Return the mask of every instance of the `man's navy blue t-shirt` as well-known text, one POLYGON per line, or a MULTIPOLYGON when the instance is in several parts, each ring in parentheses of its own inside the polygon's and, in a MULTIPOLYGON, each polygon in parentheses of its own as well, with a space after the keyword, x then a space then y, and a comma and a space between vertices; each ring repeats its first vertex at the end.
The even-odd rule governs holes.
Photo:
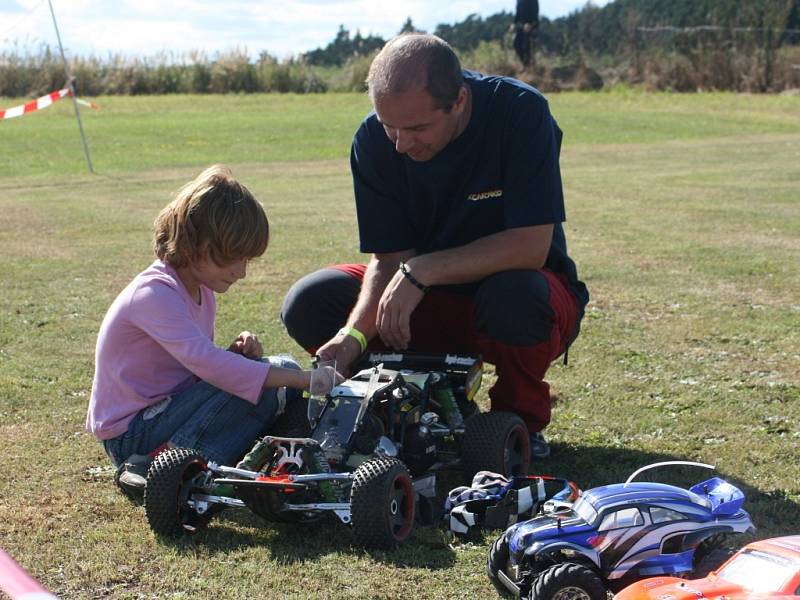
POLYGON ((374 112, 367 116, 354 136, 351 157, 361 250, 366 253, 387 253, 415 249, 419 255, 460 246, 482 237, 512 228, 554 223, 553 239, 545 267, 566 275, 582 307, 588 300, 586 289, 578 280, 574 263, 568 256, 562 224, 565 214, 559 160, 562 133, 550 113, 547 101, 536 89, 507 77, 487 76, 464 70, 464 78, 472 93, 472 110, 469 124, 462 134, 429 161, 417 162, 397 152, 374 112))

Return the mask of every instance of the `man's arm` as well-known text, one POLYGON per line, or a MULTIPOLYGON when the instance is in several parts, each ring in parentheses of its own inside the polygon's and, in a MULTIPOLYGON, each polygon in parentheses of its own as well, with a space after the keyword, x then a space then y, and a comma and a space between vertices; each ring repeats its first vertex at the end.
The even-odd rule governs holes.
POLYGON ((406 261, 410 271, 416 279, 426 286, 465 283, 478 281, 494 273, 509 270, 535 270, 543 268, 549 252, 553 231, 553 224, 547 224, 509 229, 483 237, 463 246, 414 257, 406 261))
MULTIPOLYGON (((399 252, 374 254, 368 265, 357 301, 347 320, 347 327, 353 327, 362 333, 368 341, 377 335, 376 317, 381 299, 388 283, 398 270, 399 262, 407 260, 416 255, 413 250, 399 252)), ((336 360, 338 370, 342 372, 347 370, 361 353, 361 348, 358 340, 352 336, 339 333, 317 350, 317 355, 323 360, 336 360)))
MULTIPOLYGON (((543 267, 549 251, 554 225, 548 224, 510 229, 483 237, 463 246, 413 257, 406 260, 408 271, 415 280, 424 286, 466 283, 478 281, 494 273, 507 270, 538 269, 543 267)), ((411 340, 410 316, 423 297, 423 291, 416 287, 406 275, 396 270, 387 285, 380 300, 376 317, 378 332, 385 343, 392 348, 405 349, 411 340)))
POLYGON ((370 261, 365 274, 358 300, 347 321, 348 326, 354 327, 363 333, 367 340, 377 336, 376 317, 380 300, 389 282, 398 270, 400 262, 405 262, 415 256, 415 251, 403 251, 404 252, 374 254, 370 261))

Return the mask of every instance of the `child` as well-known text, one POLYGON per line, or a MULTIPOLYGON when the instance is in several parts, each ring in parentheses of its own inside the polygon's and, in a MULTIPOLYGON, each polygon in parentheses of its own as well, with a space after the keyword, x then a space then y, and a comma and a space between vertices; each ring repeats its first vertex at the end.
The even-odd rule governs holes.
POLYGON ((294 362, 271 357, 262 362, 262 346, 254 334, 243 331, 226 350, 213 345, 216 304, 214 292, 223 293, 246 274, 247 262, 265 253, 269 235, 268 219, 261 205, 243 185, 234 180, 228 169, 218 165, 210 167, 181 189, 174 200, 155 219, 154 251, 158 259, 139 275, 115 299, 101 325, 96 348, 96 365, 86 427, 102 444, 115 466, 119 466, 116 481, 133 500, 142 500, 147 467, 157 453, 170 445, 196 449, 211 461, 229 465, 235 463, 267 429, 279 411, 279 404, 294 401, 311 386, 312 372, 300 370, 294 362))

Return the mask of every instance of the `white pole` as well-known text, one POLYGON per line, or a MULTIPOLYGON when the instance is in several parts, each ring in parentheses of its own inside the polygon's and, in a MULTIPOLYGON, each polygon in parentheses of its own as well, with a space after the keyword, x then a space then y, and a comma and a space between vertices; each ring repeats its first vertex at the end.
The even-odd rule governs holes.
POLYGON ((84 151, 90 174, 94 172, 91 159, 88 145, 85 137, 77 101, 73 78, 70 76, 68 64, 65 55, 51 0, 48 0, 48 3, 52 18, 57 38, 60 51, 64 65, 65 74, 67 79, 67 84, 70 90, 76 117, 79 128, 84 151))

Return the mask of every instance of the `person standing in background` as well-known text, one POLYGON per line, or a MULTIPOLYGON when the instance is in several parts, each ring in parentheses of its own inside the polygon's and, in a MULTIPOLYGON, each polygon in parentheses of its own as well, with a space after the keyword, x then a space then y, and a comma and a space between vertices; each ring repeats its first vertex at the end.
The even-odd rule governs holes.
POLYGON ((514 48, 517 55, 524 67, 529 67, 534 63, 536 36, 539 24, 539 5, 538 0, 517 0, 514 22, 514 48))

